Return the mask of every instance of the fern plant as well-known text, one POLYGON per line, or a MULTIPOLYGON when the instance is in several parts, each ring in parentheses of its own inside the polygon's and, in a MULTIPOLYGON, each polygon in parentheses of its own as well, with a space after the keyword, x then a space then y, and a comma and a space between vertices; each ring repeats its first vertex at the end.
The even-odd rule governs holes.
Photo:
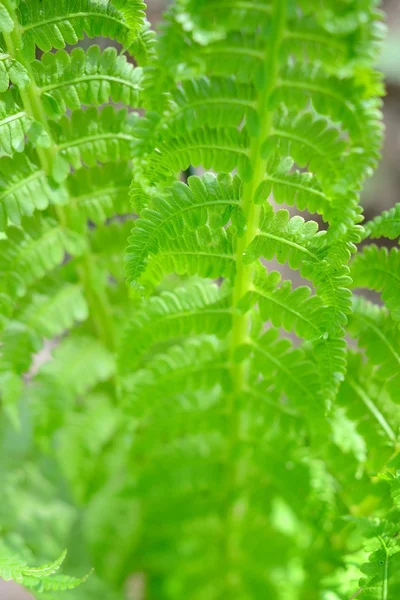
POLYGON ((380 75, 374 70, 384 29, 376 0, 176 0, 167 11, 157 36, 148 27, 142 0, 0 0, 0 165, 1 343, 0 368, 2 478, 0 577, 17 579, 43 600, 62 590, 71 598, 202 600, 233 599, 309 600, 394 599, 400 594, 398 565, 400 346, 400 260, 397 245, 389 251, 372 242, 381 238, 396 240, 400 235, 398 206, 363 226, 358 194, 377 164, 382 139, 380 75), (25 566, 53 560, 67 546, 66 575, 52 575, 63 559, 37 570, 25 566), (105 50, 90 42, 86 51, 78 44, 83 37, 107 39, 105 50), (375 303, 360 292, 366 288, 381 295, 375 303), (180 176, 201 166, 203 175, 180 176))

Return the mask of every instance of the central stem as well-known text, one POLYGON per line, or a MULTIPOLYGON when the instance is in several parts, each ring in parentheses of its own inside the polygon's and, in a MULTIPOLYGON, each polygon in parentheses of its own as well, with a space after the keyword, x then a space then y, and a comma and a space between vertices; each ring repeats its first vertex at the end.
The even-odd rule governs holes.
MULTIPOLYGON (((241 205, 246 221, 244 236, 237 238, 236 255, 236 273, 233 291, 233 306, 235 310, 241 299, 252 289, 255 272, 254 264, 244 264, 243 259, 245 250, 257 235, 261 210, 261 206, 254 203, 255 194, 259 186, 265 180, 267 161, 261 157, 261 145, 270 135, 272 124, 272 113, 269 107, 271 94, 276 86, 279 72, 279 51, 284 32, 287 12, 287 0, 274 0, 272 13, 267 33, 265 56, 263 67, 263 82, 259 87, 259 94, 257 110, 260 124, 258 134, 253 136, 250 147, 250 159, 253 172, 250 180, 243 185, 241 205)), ((239 539, 235 532, 238 519, 242 519, 245 513, 245 502, 235 498, 238 476, 236 452, 240 436, 240 399, 248 384, 250 367, 250 359, 235 363, 235 355, 238 348, 249 341, 251 326, 251 312, 241 314, 234 310, 230 352, 231 356, 231 373, 233 388, 228 407, 229 417, 229 437, 228 458, 230 462, 227 488, 233 499, 227 518, 228 538, 227 561, 231 563, 240 552, 238 547, 239 539)))
MULTIPOLYGON (((236 256, 236 273, 233 294, 233 303, 234 309, 246 293, 252 289, 255 269, 253 264, 244 264, 243 260, 244 252, 257 234, 261 210, 261 206, 254 203, 255 192, 266 176, 266 159, 262 159, 261 152, 262 144, 270 134, 272 123, 272 114, 269 108, 270 97, 276 85, 279 69, 279 51, 286 20, 286 0, 274 0, 273 9, 266 47, 263 83, 260 90, 258 104, 258 114, 260 122, 259 134, 253 137, 250 147, 250 159, 252 167, 252 175, 250 180, 243 185, 241 205, 246 221, 246 227, 244 235, 237 239, 236 256)), ((248 311, 246 314, 234 314, 231 342, 232 374, 234 394, 233 395, 233 402, 245 387, 248 379, 249 361, 245 360, 239 364, 235 364, 234 357, 237 348, 248 341, 251 324, 251 315, 248 311)), ((232 413, 236 413, 235 406, 232 406, 232 413)))

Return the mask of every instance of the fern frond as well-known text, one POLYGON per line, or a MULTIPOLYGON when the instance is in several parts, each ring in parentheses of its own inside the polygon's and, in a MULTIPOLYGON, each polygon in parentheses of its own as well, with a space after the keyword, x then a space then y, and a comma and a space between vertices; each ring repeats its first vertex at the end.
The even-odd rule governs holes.
POLYGON ((303 261, 318 261, 316 240, 325 234, 318 231, 318 224, 313 221, 306 222, 302 217, 296 216, 290 219, 288 210, 280 210, 275 213, 271 205, 266 205, 263 209, 260 221, 259 232, 245 251, 245 259, 248 264, 262 256, 270 261, 275 255, 280 264, 287 262, 292 269, 298 269, 303 261))
POLYGON ((371 600, 389 599, 398 595, 400 588, 399 566, 400 562, 400 547, 397 540, 397 528, 399 504, 399 474, 383 473, 378 475, 379 479, 389 485, 391 494, 391 501, 385 518, 370 521, 366 536, 368 540, 368 555, 369 561, 361 565, 360 570, 365 576, 359 581, 361 596, 371 600))
POLYGON ((57 572, 64 561, 66 556, 65 550, 58 559, 52 563, 46 564, 36 568, 30 567, 20 558, 12 553, 3 543, 0 549, 0 577, 6 581, 13 580, 21 584, 39 594, 46 591, 63 591, 73 589, 86 581, 90 574, 80 578, 64 575, 57 574, 57 572))
MULTIPOLYGON (((208 226, 204 226, 193 232, 188 230, 178 239, 167 239, 158 253, 149 257, 146 266, 146 271, 139 282, 146 289, 152 289, 168 274, 175 273, 179 275, 199 276, 205 278, 216 279, 220 277, 233 278, 236 268, 234 250, 234 241, 235 237, 231 229, 227 230, 223 228, 214 229, 208 226)), ((129 267, 130 256, 128 252, 128 265, 126 273, 129 279, 133 279, 129 267)))
POLYGON ((302 286, 293 290, 291 281, 287 280, 280 285, 281 277, 279 273, 275 271, 268 273, 262 266, 257 272, 253 285, 253 290, 244 297, 239 304, 239 308, 246 310, 257 301, 262 321, 270 321, 274 327, 281 327, 288 332, 294 332, 298 337, 311 342, 312 353, 318 367, 321 394, 328 406, 336 396, 340 384, 343 380, 346 369, 346 345, 343 339, 329 335, 329 331, 333 334, 331 310, 319 295, 312 295, 311 289, 307 286, 302 286))
POLYGON ((369 558, 369 562, 363 565, 361 570, 367 576, 359 581, 362 588, 362 596, 367 600, 380 600, 385 597, 388 599, 400 593, 400 579, 398 575, 400 564, 400 550, 398 546, 388 546, 382 538, 381 543, 381 548, 371 553, 369 558))
MULTIPOLYGON (((391 501, 372 474, 398 465, 400 349, 396 326, 397 251, 362 250, 350 264, 363 235, 359 190, 376 165, 382 138, 381 115, 382 77, 372 69, 380 43, 382 17, 374 0, 174 0, 157 35, 145 20, 143 0, 0 0, 0 227, 0 277, 0 397, 6 416, 21 427, 19 433, 0 423, 1 473, 8 504, 28 509, 20 528, 34 548, 59 547, 74 534, 75 562, 93 562, 98 576, 82 593, 71 590, 86 579, 51 575, 42 583, 29 573, 22 582, 44 600, 68 589, 76 599, 123 598, 131 573, 143 573, 146 589, 132 595, 175 600, 260 599, 349 598, 355 592, 331 584, 351 548, 363 546, 353 522, 363 520, 395 548, 396 511, 384 518, 391 501), (56 545, 46 527, 30 532, 50 493, 70 511, 56 545), (362 284, 382 292, 387 308, 352 298, 351 287, 362 284), (68 48, 86 36, 115 39, 120 49, 68 48), (277 203, 322 216, 323 225, 281 209, 277 203), (209 172, 181 183, 179 173, 195 166, 209 172), (131 229, 125 265, 130 287, 125 284, 121 255, 131 229), (290 267, 282 279, 269 262, 290 267)), ((365 593, 388 594, 393 581, 376 572, 363 583, 365 593)), ((371 235, 396 234, 397 209, 370 226, 371 235)), ((0 531, 10 529, 17 516, 8 507, 0 513, 0 531)))
MULTIPOLYGON (((152 30, 151 25, 146 19, 142 28, 138 33, 130 48, 131 53, 142 67, 146 67, 145 75, 146 81, 148 84, 149 78, 149 73, 152 69, 153 64, 157 58, 157 53, 158 41, 155 32, 152 30)), ((147 84, 143 86, 146 91, 146 98, 148 98, 148 86, 147 84)), ((145 103, 148 107, 150 104, 145 103)))
POLYGON ((62 116, 68 109, 77 111, 82 105, 97 106, 107 103, 110 99, 115 103, 122 103, 130 107, 135 107, 139 106, 142 83, 142 69, 128 63, 125 56, 118 56, 115 48, 107 48, 103 52, 95 45, 90 47, 85 51, 81 48, 76 48, 69 54, 63 50, 54 54, 48 53, 44 54, 40 61, 36 61, 32 64, 35 77, 45 109, 50 118, 56 119, 62 116))
POLYGON ((125 331, 124 338, 120 351, 120 368, 122 372, 129 372, 145 358, 152 347, 165 343, 171 344, 187 337, 203 334, 215 335, 222 338, 226 336, 231 326, 232 318, 232 310, 230 306, 230 295, 212 283, 206 281, 193 283, 172 292, 164 291, 158 296, 151 297, 143 308, 139 310, 125 331))
POLYGON ((18 318, 30 328, 42 336, 48 338, 60 335, 64 331, 71 328, 77 322, 85 321, 88 316, 88 306, 82 290, 80 286, 75 284, 67 284, 51 296, 47 296, 40 294, 33 294, 32 298, 29 304, 22 312, 18 318))
POLYGON ((8 90, 10 82, 22 90, 29 82, 29 76, 24 66, 14 58, 4 51, 0 44, 0 93, 4 93, 8 90))
POLYGON ((312 418, 322 421, 322 417, 325 413, 325 405, 318 393, 318 381, 314 364, 309 360, 301 349, 294 349, 289 339, 279 338, 278 330, 270 329, 258 339, 253 341, 248 349, 253 351, 252 367, 256 373, 261 373, 265 380, 265 386, 272 385, 279 393, 283 392, 290 402, 303 413, 306 418, 312 420, 312 418))
POLYGON ((107 164, 77 171, 67 179, 67 183, 70 195, 70 206, 75 216, 85 221, 89 220, 99 225, 115 215, 122 215, 130 212, 129 195, 129 187, 131 180, 131 170, 129 164, 124 162, 107 164))
POLYGON ((129 404, 139 411, 139 400, 144 403, 142 410, 153 411, 157 406, 149 407, 146 399, 151 395, 155 403, 157 399, 162 400, 164 411, 167 399, 173 400, 177 394, 200 390, 210 390, 218 384, 229 390, 231 384, 227 360, 222 351, 220 342, 213 336, 203 336, 202 338, 190 339, 178 346, 172 346, 163 354, 156 355, 146 364, 146 369, 137 371, 134 375, 125 379, 125 384, 130 391, 129 404))
POLYGON ((82 395, 101 382, 107 381, 115 373, 115 362, 111 353, 96 339, 84 336, 68 336, 53 352, 53 359, 42 366, 39 372, 39 378, 53 380, 60 388, 73 395, 82 395))
POLYGON ((58 570, 65 559, 66 555, 66 550, 61 554, 59 558, 52 563, 46 564, 36 568, 27 566, 22 560, 17 557, 13 556, 8 548, 2 544, 0 558, 0 576, 7 581, 13 580, 19 582, 23 582, 27 578, 36 579, 36 584, 39 584, 42 579, 51 576, 58 570))
POLYGON ((172 92, 172 98, 173 104, 168 115, 168 120, 172 119, 176 128, 182 131, 195 128, 200 124, 215 128, 226 127, 238 127, 248 112, 254 114, 256 107, 256 95, 253 87, 239 84, 232 78, 213 77, 209 78, 200 77, 182 82, 181 86, 172 92))
POLYGON ((11 156, 16 152, 21 153, 25 146, 25 137, 31 126, 32 121, 25 112, 18 104, 11 91, 1 96, 0 103, 0 156, 11 156))
POLYGON ((0 363, 0 371, 7 373, 8 372, 20 375, 28 371, 30 367, 34 353, 39 351, 40 347, 40 341, 36 333, 30 330, 27 325, 11 319, 2 333, 2 351, 0 363))
POLYGON ((302 167, 308 167, 310 171, 316 173, 322 184, 326 182, 331 182, 334 177, 338 178, 341 159, 345 159, 345 144, 339 137, 337 130, 329 127, 329 123, 323 119, 317 118, 311 113, 305 112, 298 114, 290 113, 278 116, 269 137, 264 143, 261 151, 264 157, 268 157, 274 148, 278 148, 282 156, 290 156, 302 167))
POLYGON ((257 302, 262 320, 271 322, 276 328, 283 327, 287 332, 294 331, 300 338, 311 339, 321 336, 323 329, 321 329, 319 315, 323 310, 322 300, 317 296, 311 294, 311 289, 306 286, 299 287, 293 290, 291 281, 287 280, 280 285, 281 277, 277 271, 268 272, 261 267, 254 281, 254 291, 249 292, 249 298, 243 297, 240 306, 248 308, 249 304, 257 302))
POLYGON ((267 200, 272 193, 275 203, 284 204, 291 206, 295 205, 300 210, 308 209, 310 213, 320 213, 325 221, 330 221, 330 215, 331 199, 327 194, 322 191, 317 179, 313 175, 299 171, 289 171, 293 165, 291 160, 288 165, 270 162, 267 175, 258 190, 255 201, 260 204, 267 200))
MULTIPOLYGON (((145 169, 143 182, 147 185, 167 184, 171 182, 174 173, 180 170, 186 170, 190 165, 203 167, 208 170, 212 169, 222 173, 228 173, 237 168, 242 179, 246 179, 250 171, 250 163, 248 153, 248 139, 245 131, 240 132, 235 128, 208 128, 194 129, 184 133, 171 130, 171 137, 167 136, 160 142, 159 146, 144 162, 145 169)), ((139 180, 141 175, 139 171, 139 180)))
POLYGON ((146 4, 141 0, 111 0, 115 7, 122 13, 130 31, 131 38, 135 39, 136 35, 140 33, 143 27, 145 19, 146 4))
POLYGON ((333 335, 326 337, 322 336, 313 343, 312 350, 318 369, 321 394, 328 408, 332 406, 337 396, 340 386, 345 379, 347 368, 347 346, 344 340, 333 335))
POLYGON ((25 587, 32 590, 36 593, 40 594, 46 592, 71 590, 76 588, 87 581, 90 576, 90 573, 80 578, 66 575, 56 575, 42 580, 39 584, 32 578, 25 578, 23 583, 25 587))
MULTIPOLYGON (((302 15, 289 9, 279 51, 276 81, 269 98, 269 109, 275 121, 263 148, 267 154, 278 147, 279 157, 291 156, 301 166, 305 166, 316 179, 311 188, 322 188, 320 196, 314 194, 313 212, 325 213, 324 203, 333 204, 340 189, 340 213, 345 206, 349 213, 349 221, 354 218, 354 205, 350 212, 345 202, 351 187, 355 190, 376 164, 382 139, 378 95, 382 94, 382 86, 375 74, 365 70, 362 77, 359 70, 371 60, 372 40, 378 47, 382 34, 379 30, 381 16, 371 3, 366 10, 367 18, 362 22, 356 8, 351 14, 352 29, 337 35, 330 21, 320 19, 318 10, 313 14, 306 6, 302 15), (313 111, 303 112, 310 102, 313 111), (296 61, 287 60, 294 53, 296 61)), ((177 122, 193 128, 194 118, 197 127, 210 127, 213 118, 225 124, 244 117, 248 131, 256 136, 260 124, 259 109, 252 100, 265 83, 267 76, 264 64, 267 33, 259 26, 254 34, 254 23, 268 23, 273 4, 261 5, 257 2, 203 3, 195 9, 192 2, 180 2, 169 11, 160 47, 161 54, 171 73, 164 75, 165 84, 171 89, 172 98, 178 98, 179 108, 173 103, 163 115, 164 137, 167 129, 176 131, 177 122), (201 109, 196 106, 196 98, 192 98, 191 90, 196 90, 202 99, 201 109), (178 81, 183 79, 182 90, 177 92, 168 77, 178 81), (230 87, 229 110, 226 103, 227 81, 230 87)), ((173 169, 186 168, 190 162, 196 165, 202 157, 194 147, 187 149, 173 169), (188 157, 193 151, 194 159, 189 162, 188 157)), ((139 186, 155 185, 168 179, 152 178, 153 159, 137 179, 139 186)), ((248 176, 249 167, 241 160, 239 166, 244 179, 248 176)), ((205 168, 220 169, 208 159, 205 168)), ((203 145, 197 135, 190 145, 203 145)), ((133 196, 141 196, 134 185, 133 196)), ((340 19, 333 7, 332 12, 339 23, 340 19)), ((158 83, 161 94, 166 90, 158 83)), ((185 144, 184 140, 175 143, 185 144)))
POLYGON ((351 273, 354 287, 367 288, 380 292, 383 300, 390 311, 392 318, 396 321, 400 321, 400 300, 398 292, 400 284, 400 253, 397 248, 392 248, 389 252, 385 247, 379 249, 376 245, 370 245, 365 247, 363 251, 358 253, 351 265, 351 273))
POLYGON ((6 231, 6 238, 0 240, 2 260, 0 268, 2 276, 2 286, 11 296, 21 296, 25 294, 28 287, 61 264, 67 253, 76 256, 81 254, 86 246, 86 240, 73 231, 64 229, 51 219, 41 219, 37 216, 23 219, 23 228, 9 227, 6 231))
MULTIPOLYGON (((112 38, 128 47, 131 34, 128 24, 122 15, 109 0, 102 0, 98 2, 91 0, 59 0, 55 2, 43 2, 39 0, 24 0, 19 2, 18 11, 22 34, 23 47, 22 48, 24 56, 30 61, 34 59, 35 45, 45 52, 49 52, 52 48, 61 49, 68 45, 75 45, 85 34, 91 38, 100 36, 112 38)), ((143 15, 139 13, 137 18, 141 19, 143 15)))
MULTIPOLYGON (((222 232, 213 234, 207 225, 215 229, 227 224, 230 219, 240 232, 243 226, 243 215, 239 207, 240 185, 239 180, 222 175, 217 178, 211 175, 206 175, 201 178, 195 177, 189 178, 188 186, 177 182, 173 185, 166 199, 160 199, 156 204, 157 210, 143 210, 141 219, 137 221, 129 239, 130 244, 127 254, 127 270, 129 281, 134 282, 138 281, 145 270, 149 257, 162 252, 163 257, 175 248, 178 256, 178 242, 182 251, 182 259, 186 241, 188 253, 196 253, 196 248, 201 251, 201 242, 197 247, 197 242, 204 236, 203 253, 205 257, 211 250, 211 243, 214 247, 215 253, 223 254, 229 247, 224 240, 228 234, 222 232)), ((210 272, 218 272, 217 265, 212 268, 210 263, 210 272)))
POLYGON ((383 237, 390 239, 397 239, 400 235, 400 203, 389 210, 384 212, 380 215, 376 217, 372 220, 367 222, 365 226, 365 237, 368 237, 372 239, 379 239, 383 237))
POLYGON ((368 452, 368 461, 373 469, 380 468, 382 457, 384 462, 388 461, 398 438, 400 422, 397 405, 393 403, 383 391, 380 384, 376 381, 374 372, 370 367, 369 362, 364 363, 361 356, 350 351, 347 377, 341 386, 338 397, 338 401, 341 406, 346 406, 351 419, 358 423, 358 428, 365 439, 371 440, 368 452))
POLYGON ((399 337, 397 333, 397 329, 393 327, 393 322, 386 309, 376 306, 364 299, 356 297, 353 308, 353 314, 349 320, 349 332, 356 337, 360 346, 365 349, 368 358, 373 369, 373 374, 390 393, 393 401, 400 402, 400 352, 399 337))
MULTIPOLYGON (((51 122, 52 132, 57 143, 59 157, 66 166, 70 164, 74 169, 78 169, 85 165, 93 168, 98 162, 105 163, 131 159, 135 142, 134 129, 134 124, 138 116, 133 113, 129 114, 124 110, 115 111, 112 106, 107 106, 100 113, 94 108, 83 111, 74 111, 70 119, 66 117, 62 117, 59 122, 51 122)), ((64 177, 68 174, 67 170, 64 177)))
POLYGON ((9 223, 19 226, 22 222, 22 216, 32 216, 35 211, 43 211, 50 205, 65 205, 68 201, 66 190, 51 181, 37 164, 35 159, 28 153, 15 155, 11 158, 5 157, 0 160, 0 231, 4 230, 9 223))

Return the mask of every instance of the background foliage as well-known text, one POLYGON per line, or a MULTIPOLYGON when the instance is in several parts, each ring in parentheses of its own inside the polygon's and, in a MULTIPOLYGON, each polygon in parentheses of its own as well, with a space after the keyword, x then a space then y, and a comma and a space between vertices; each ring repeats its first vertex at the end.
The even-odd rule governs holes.
POLYGON ((168 12, 157 44, 146 23, 141 2, 1 0, 0 184, 2 341, 0 371, 2 410, 1 576, 30 586, 38 598, 50 598, 61 591, 73 598, 126 598, 128 581, 148 598, 253 598, 302 599, 395 598, 398 593, 398 499, 399 303, 398 206, 361 229, 358 191, 378 161, 382 133, 379 118, 381 81, 370 65, 377 59, 382 30, 375 2, 234 2, 178 1, 168 12), (219 173, 176 183, 176 174, 192 165, 219 173), (117 40, 117 48, 100 49, 85 37, 117 40), (353 297, 348 288, 368 288, 381 296, 353 297), (68 546, 64 576, 56 573, 65 556, 53 561, 68 546), (122 258, 132 229, 127 256, 127 287, 122 258), (384 238, 393 248, 376 247, 384 238), (282 276, 273 268, 289 266, 282 276), (72 48, 83 37, 84 47, 72 48), (139 67, 125 59, 133 55, 139 67))

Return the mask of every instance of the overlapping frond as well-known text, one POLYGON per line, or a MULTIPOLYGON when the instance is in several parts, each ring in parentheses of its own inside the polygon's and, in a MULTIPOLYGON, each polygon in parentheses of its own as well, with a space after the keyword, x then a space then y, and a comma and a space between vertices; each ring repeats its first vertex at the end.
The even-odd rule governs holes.
POLYGON ((25 137, 31 126, 31 120, 27 115, 23 109, 19 106, 11 92, 4 93, 0 100, 0 156, 11 156, 16 152, 22 152, 25 146, 25 137))
POLYGON ((89 575, 81 578, 56 574, 67 555, 65 550, 55 562, 36 567, 30 567, 19 557, 12 553, 12 550, 2 544, 0 551, 0 575, 5 581, 13 580, 18 582, 38 593, 49 591, 63 591, 73 589, 86 581, 89 575))
POLYGON ((127 160, 131 157, 135 143, 134 126, 137 116, 134 112, 129 114, 124 110, 116 110, 111 106, 106 106, 100 113, 94 108, 83 111, 79 110, 72 113, 71 118, 62 117, 59 122, 52 122, 52 132, 57 144, 59 159, 56 164, 57 171, 53 173, 55 178, 59 179, 57 170, 61 170, 62 178, 67 176, 70 164, 74 169, 80 169, 83 165, 93 167, 98 163, 115 162, 122 160, 127 160))
POLYGON ((400 352, 398 331, 386 309, 373 304, 362 298, 356 298, 354 302, 353 313, 350 319, 349 328, 350 333, 356 337, 360 346, 364 348, 371 365, 374 370, 374 375, 381 385, 389 391, 393 400, 399 402, 400 396, 399 392, 400 386, 400 352))
POLYGON ((43 337, 50 339, 61 334, 72 327, 75 323, 85 321, 88 316, 88 306, 82 288, 76 284, 68 284, 58 290, 54 291, 53 295, 49 296, 34 293, 29 304, 22 312, 19 316, 19 320, 43 337))
MULTIPOLYGON (((155 402, 158 397, 165 404, 168 398, 173 399, 177 394, 192 391, 210 389, 219 384, 229 388, 230 377, 225 353, 221 352, 221 344, 212 336, 204 336, 197 339, 191 339, 180 345, 173 346, 163 354, 155 355, 147 364, 145 370, 139 370, 126 380, 131 391, 130 400, 134 405, 140 397, 143 403, 150 393, 155 402)), ((143 408, 152 411, 157 407, 153 406, 149 407, 147 402, 143 408)))
MULTIPOLYGON (((277 131, 294 154, 300 142, 302 151, 290 157, 312 163, 308 169, 313 173, 319 156, 326 150, 325 161, 333 158, 334 131, 342 133, 337 149, 345 163, 341 169, 338 163, 334 166, 342 185, 356 189, 356 183, 362 181, 376 164, 381 143, 382 131, 379 116, 379 102, 376 97, 381 91, 379 79, 363 67, 371 61, 372 39, 376 42, 375 52, 381 37, 379 14, 372 2, 365 9, 369 17, 362 24, 355 9, 348 18, 352 26, 342 31, 340 39, 330 20, 322 20, 306 7, 301 6, 302 14, 289 10, 279 56, 279 69, 269 101, 270 110, 278 116, 283 105, 289 115, 284 117, 287 125, 283 130, 278 126, 277 131), (310 101, 317 115, 327 118, 326 125, 313 114, 303 113, 310 101), (329 133, 321 136, 320 127, 328 129, 329 133), (289 116, 293 111, 299 116, 294 119, 289 116), (314 140, 310 139, 310 131, 318 137, 314 140), (301 141, 302 132, 308 133, 301 141), (364 77, 359 75, 362 66, 364 77), (347 61, 350 54, 354 61, 347 61), (365 45, 366 37, 371 43, 365 45)), ((239 2, 210 4, 205 2, 195 10, 191 2, 180 2, 170 9, 160 48, 167 70, 164 84, 169 87, 174 101, 166 110, 163 116, 164 129, 175 128, 176 122, 203 127, 211 123, 224 125, 241 119, 254 136, 259 124, 259 112, 255 99, 266 78, 264 63, 267 32, 259 25, 271 19, 272 3, 239 2), (183 79, 178 96, 168 78, 169 73, 171 78, 183 79), (199 98, 193 98, 192 90, 196 90, 199 98)), ((158 80, 163 75, 157 72, 155 86, 163 89, 158 80)), ((269 137, 272 146, 277 133, 271 130, 269 137)), ((332 187, 321 190, 332 199, 332 187)), ((335 15, 338 24, 342 17, 335 15)))
POLYGON ((11 57, 8 53, 4 51, 0 44, 0 93, 6 92, 9 88, 10 82, 23 89, 29 82, 29 76, 25 67, 14 58, 11 57))
POLYGON ((291 280, 286 280, 281 283, 281 275, 276 270, 268 273, 266 269, 260 268, 254 283, 254 290, 250 291, 243 299, 240 306, 244 309, 257 302, 261 317, 264 322, 270 320, 275 327, 281 327, 288 332, 294 331, 300 338, 311 339, 320 337, 322 332, 319 315, 323 310, 323 304, 321 298, 311 293, 311 289, 304 285, 293 290, 291 280))
POLYGON ((396 321, 400 321, 400 300, 399 296, 400 282, 400 253, 397 248, 392 248, 389 252, 385 247, 379 248, 373 244, 365 247, 363 251, 358 253, 351 265, 351 272, 354 287, 371 289, 381 293, 382 298, 390 312, 392 318, 396 321))
POLYGON ((111 99, 115 103, 122 103, 130 107, 139 107, 142 75, 142 69, 127 62, 126 56, 119 56, 114 48, 107 48, 102 52, 98 46, 90 46, 86 52, 81 48, 75 48, 70 54, 63 50, 56 53, 45 53, 39 61, 34 61, 33 66, 35 77, 44 106, 46 111, 51 118, 57 118, 63 115, 67 109, 76 110, 83 105, 99 106, 106 103, 111 99))
MULTIPOLYGON (((330 492, 317 490, 321 469, 309 480, 313 497, 329 496, 329 512, 336 515, 338 490, 352 469, 372 460, 356 420, 348 408, 334 405, 347 372, 347 343, 344 337, 349 317, 351 333, 358 336, 352 311, 349 261, 362 237, 359 188, 377 164, 382 137, 379 96, 383 93, 380 79, 371 69, 382 33, 376 2, 366 0, 362 6, 327 1, 322 9, 319 3, 241 2, 179 0, 169 8, 159 44, 159 60, 144 72, 144 98, 151 110, 136 128, 137 140, 131 198, 140 218, 135 222, 127 255, 128 280, 146 291, 141 310, 128 329, 119 360, 131 388, 131 402, 141 410, 142 402, 135 394, 145 380, 154 381, 146 371, 154 352, 172 353, 170 344, 196 342, 201 334, 209 334, 214 317, 199 290, 196 303, 189 302, 185 279, 191 276, 229 279, 231 309, 215 332, 223 352, 228 347, 232 390, 223 396, 228 428, 227 460, 235 465, 228 477, 228 493, 233 498, 227 522, 229 553, 225 564, 235 572, 237 578, 215 584, 212 565, 199 564, 195 550, 190 557, 193 570, 176 568, 182 555, 169 553, 165 575, 159 578, 185 593, 197 577, 209 580, 206 594, 202 586, 197 597, 256 597, 260 594, 281 598, 270 574, 259 565, 250 540, 239 537, 250 529, 265 556, 263 532, 269 519, 268 506, 251 498, 251 477, 263 477, 254 464, 264 459, 266 472, 271 473, 271 458, 266 450, 272 426, 263 412, 294 428, 298 442, 317 448, 327 462, 324 481, 330 492), (174 185, 176 173, 193 165, 209 171, 238 173, 233 181, 224 176, 223 196, 216 192, 221 180, 209 174, 174 185), (269 260, 288 266, 311 284, 299 286, 269 270, 269 260), (274 207, 276 202, 321 215, 327 227, 274 207), (341 458, 326 455, 326 439, 332 440, 341 458), (229 270, 218 262, 228 258, 220 239, 229 239, 229 270), (166 276, 176 274, 183 291, 170 291, 176 280, 166 276), (260 528, 252 530, 246 516, 259 519, 260 528), (282 339, 277 327, 300 339, 282 339), (142 367, 140 371, 129 376, 129 363, 142 367), (246 559, 255 567, 249 574, 246 559)), ((161 408, 156 384, 142 398, 154 398, 153 408, 146 403, 134 463, 141 471, 136 493, 144 501, 143 561, 149 570, 162 568, 155 556, 160 538, 170 550, 178 527, 182 540, 202 548, 202 537, 187 530, 181 499, 185 493, 192 500, 197 463, 193 463, 196 431, 201 431, 203 441, 209 434, 199 416, 196 430, 187 415, 184 441, 177 423, 181 400, 191 400, 191 374, 181 380, 186 358, 174 350, 174 359, 161 359, 173 371, 166 387, 159 372, 161 408), (173 532, 160 537, 151 524, 166 493, 171 504, 164 513, 173 532), (168 473, 177 450, 182 450, 184 478, 168 473), (168 421, 168 439, 158 433, 159 409, 168 421), (153 499, 152 477, 157 472, 168 472, 156 486, 153 499), (155 451, 143 466, 144 449, 151 446, 155 451)), ((275 459, 278 474, 298 466, 299 456, 289 463, 275 459)), ((323 587, 310 574, 302 594, 323 587)), ((155 573, 153 583, 155 595, 163 595, 155 573)), ((201 368, 201 351, 197 348, 192 360, 201 368)), ((219 520, 213 522, 212 534, 220 536, 219 520)), ((207 384, 199 374, 199 396, 207 384)), ((282 476, 269 475, 268 487, 282 476)), ((378 382, 382 368, 373 369, 378 382)))
MULTIPOLYGON (((239 206, 240 183, 238 179, 233 180, 228 176, 215 177, 210 175, 206 175, 201 178, 195 177, 190 178, 188 186, 177 182, 171 187, 168 197, 155 202, 156 208, 143 211, 141 219, 136 222, 129 240, 130 244, 127 255, 127 272, 130 282, 138 282, 152 259, 160 253, 163 264, 183 264, 175 272, 184 273, 185 263, 189 266, 187 273, 192 275, 197 274, 216 278, 232 271, 233 250, 232 234, 221 227, 231 221, 240 231, 243 227, 243 215, 239 206)), ((174 268, 166 267, 164 272, 174 272, 174 268)))
POLYGON ((131 170, 128 162, 121 162, 116 163, 112 162, 101 166, 95 166, 89 169, 83 169, 75 172, 67 181, 70 197, 70 203, 74 216, 86 222, 88 219, 94 223, 99 225, 115 215, 123 215, 130 212, 129 195, 129 187, 131 179, 131 170))
POLYGON ((23 216, 32 216, 35 211, 43 211, 50 205, 66 205, 68 198, 65 189, 57 185, 47 177, 45 173, 37 164, 36 159, 25 153, 16 155, 11 158, 5 157, 0 160, 0 230, 4 231, 8 224, 21 225, 23 216))
POLYGON ((112 2, 116 8, 120 10, 123 15, 126 22, 130 30, 131 37, 133 37, 139 33, 142 29, 145 16, 146 4, 141 0, 112 0, 112 2))
POLYGON ((386 512, 382 518, 374 521, 370 518, 364 525, 364 534, 367 539, 368 547, 368 561, 361 565, 360 569, 363 575, 359 582, 360 587, 357 595, 363 596, 369 600, 375 600, 394 597, 399 593, 400 589, 399 569, 400 549, 397 539, 397 523, 399 512, 399 476, 388 472, 378 476, 390 489, 390 498, 386 512))
POLYGON ((166 343, 178 342, 188 337, 203 334, 215 335, 224 338, 230 330, 232 319, 231 297, 228 290, 221 289, 216 285, 210 282, 197 281, 173 292, 165 291, 158 296, 153 296, 142 310, 138 311, 125 331, 123 343, 120 352, 120 367, 123 372, 132 372, 147 357, 153 346, 156 348, 166 343))
POLYGON ((2 281, 1 288, 6 291, 12 296, 19 296, 25 294, 26 288, 60 265, 66 257, 67 253, 73 256, 79 255, 84 251, 87 241, 74 231, 62 228, 51 219, 42 219, 38 216, 23 219, 23 228, 9 227, 6 231, 6 238, 0 240, 2 259, 1 267, 2 281))
MULTIPOLYGON (((98 2, 91 0, 76 0, 72 2, 65 0, 44 3, 40 0, 24 1, 19 2, 18 9, 18 14, 22 31, 23 51, 26 58, 31 61, 34 57, 35 45, 45 52, 49 51, 53 48, 61 49, 67 45, 74 45, 85 35, 91 38, 101 36, 114 39, 128 47, 131 34, 130 26, 132 21, 128 24, 125 20, 122 13, 116 9, 113 2, 106 0, 98 2)), ((138 24, 143 16, 138 14, 138 24)))
POLYGON ((372 239, 378 239, 382 238, 395 239, 400 237, 400 204, 396 204, 392 209, 385 211, 380 215, 379 215, 365 225, 365 237, 369 237, 372 239))
POLYGON ((101 382, 106 381, 115 373, 115 362, 111 353, 96 339, 86 336, 75 335, 67 338, 60 343, 53 352, 53 359, 43 365, 38 375, 39 379, 47 379, 61 389, 75 396, 84 394, 101 382))

